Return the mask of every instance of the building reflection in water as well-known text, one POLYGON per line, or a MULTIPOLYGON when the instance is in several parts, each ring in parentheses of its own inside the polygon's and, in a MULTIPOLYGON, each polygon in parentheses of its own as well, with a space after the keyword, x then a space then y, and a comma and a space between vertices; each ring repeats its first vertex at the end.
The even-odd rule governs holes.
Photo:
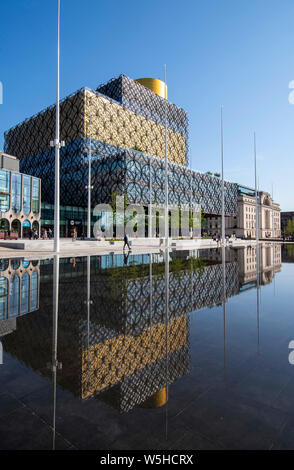
POLYGON ((39 294, 40 276, 39 261, 30 261, 14 258, 16 259, 0 259, 0 338, 16 330, 17 326, 17 318, 28 313, 39 309, 39 294))
MULTIPOLYGON (((226 364, 226 304, 228 298, 250 288, 256 287, 259 296, 259 285, 271 282, 281 265, 281 245, 264 244, 260 249, 260 262, 256 258, 256 250, 254 246, 242 249, 179 251, 172 250, 148 255, 130 255, 126 264, 124 255, 89 257, 72 260, 55 257, 52 271, 52 260, 35 265, 22 266, 22 262, 13 270, 13 259, 0 275, 4 286, 1 290, 1 324, 17 312, 18 320, 17 327, 2 338, 4 350, 13 355, 35 370, 51 379, 53 384, 53 430, 55 430, 56 412, 56 386, 59 385, 83 400, 91 397, 104 402, 123 413, 137 406, 152 408, 165 405, 167 430, 167 409, 169 389, 173 383, 189 372, 190 358, 189 346, 190 326, 190 312, 204 307, 216 305, 223 306, 224 340, 224 372, 226 364), (19 276, 19 287, 11 287, 11 277, 19 276), (41 290, 41 299, 39 307, 39 290, 41 290), (39 313, 29 313, 39 308, 39 313)), ((258 298, 258 326, 259 330, 259 302, 258 298)))

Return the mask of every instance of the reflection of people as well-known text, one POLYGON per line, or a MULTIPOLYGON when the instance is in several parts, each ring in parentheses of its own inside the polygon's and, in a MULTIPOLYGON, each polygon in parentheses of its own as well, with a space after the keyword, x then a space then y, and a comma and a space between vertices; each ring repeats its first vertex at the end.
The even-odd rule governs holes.
POLYGON ((129 250, 131 249, 129 243, 128 237, 127 234, 125 234, 124 239, 124 244, 123 251, 125 248, 127 244, 129 250))
POLYGON ((124 265, 127 266, 128 264, 129 252, 129 250, 127 254, 124 254, 124 265))

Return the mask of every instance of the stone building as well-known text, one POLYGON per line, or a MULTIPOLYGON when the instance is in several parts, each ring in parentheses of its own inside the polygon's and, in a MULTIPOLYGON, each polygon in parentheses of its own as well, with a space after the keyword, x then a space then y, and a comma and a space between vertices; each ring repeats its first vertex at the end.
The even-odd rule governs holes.
MULTIPOLYGON (((256 238, 256 204, 255 193, 253 189, 242 186, 238 186, 238 191, 237 214, 232 216, 226 217, 225 221, 226 225, 226 235, 230 236, 234 234, 238 237, 245 238, 256 238)), ((280 206, 272 200, 271 195, 267 192, 259 191, 258 195, 259 211, 259 222, 260 228, 259 237, 262 239, 281 238, 280 212, 280 206)), ((221 234, 221 216, 217 215, 207 215, 205 230, 208 235, 221 234)))

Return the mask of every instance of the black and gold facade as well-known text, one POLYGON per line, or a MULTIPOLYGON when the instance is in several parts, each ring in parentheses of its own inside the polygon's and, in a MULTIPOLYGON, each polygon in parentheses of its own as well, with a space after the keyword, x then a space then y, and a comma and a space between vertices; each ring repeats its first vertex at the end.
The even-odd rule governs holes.
MULTIPOLYGON (((129 201, 148 205, 150 203, 164 204, 164 190, 165 122, 167 126, 167 153, 169 165, 169 204, 174 205, 196 203, 200 204, 206 213, 221 214, 221 181, 217 178, 188 169, 188 117, 186 112, 136 81, 122 75, 93 90, 84 88, 62 100, 60 108, 60 122, 61 140, 65 140, 65 147, 61 149, 60 173, 61 177, 61 205, 68 206, 87 207, 87 199, 88 159, 90 144, 92 156, 92 205, 109 201, 112 193, 126 194, 129 201)), ((52 106, 5 132, 5 151, 17 156, 20 160, 20 167, 23 172, 42 178, 42 201, 52 205, 54 201, 54 149, 50 148, 50 141, 54 139, 55 131, 55 106, 52 106)), ((235 215, 237 208, 237 185, 226 182, 225 203, 226 215, 235 215)))

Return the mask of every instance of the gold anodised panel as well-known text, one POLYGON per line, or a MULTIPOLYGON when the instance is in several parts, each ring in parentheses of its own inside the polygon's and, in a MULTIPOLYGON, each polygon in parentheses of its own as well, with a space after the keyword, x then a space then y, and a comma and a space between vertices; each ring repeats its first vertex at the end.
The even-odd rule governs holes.
POLYGON ((141 78, 134 80, 144 86, 163 98, 168 98, 168 88, 163 81, 153 78, 141 78), (166 90, 166 97, 165 94, 165 88, 166 90))
MULTIPOLYGON (((133 374, 137 370, 143 369, 148 365, 156 362, 166 356, 166 325, 160 324, 144 332, 137 336, 121 336, 109 339, 103 343, 99 343, 82 352, 82 382, 81 397, 85 398, 114 384, 133 374)), ((182 348, 187 345, 187 317, 181 317, 169 323, 168 330, 168 355, 182 348)))
MULTIPOLYGON (((86 90, 85 108, 84 135, 90 136, 90 115, 91 117, 91 138, 124 148, 140 150, 149 154, 151 145, 151 155, 164 159, 165 155, 165 127, 134 112, 110 100, 88 90, 86 90)), ((183 135, 170 129, 167 129, 167 150, 168 160, 181 165, 185 165, 186 159, 186 140, 183 135)))
MULTIPOLYGON (((91 134, 92 138, 118 147, 139 150, 159 158, 165 159, 165 127, 124 107, 118 103, 89 90, 82 90, 64 100, 60 105, 60 139, 68 143, 90 135, 89 119, 91 115, 91 134)), ((51 147, 49 142, 55 138, 55 107, 53 106, 10 130, 7 135, 8 148, 11 153, 15 153, 20 158, 35 155, 51 147)), ((182 165, 186 165, 186 140, 183 135, 167 128, 167 155, 169 161, 182 165)))

